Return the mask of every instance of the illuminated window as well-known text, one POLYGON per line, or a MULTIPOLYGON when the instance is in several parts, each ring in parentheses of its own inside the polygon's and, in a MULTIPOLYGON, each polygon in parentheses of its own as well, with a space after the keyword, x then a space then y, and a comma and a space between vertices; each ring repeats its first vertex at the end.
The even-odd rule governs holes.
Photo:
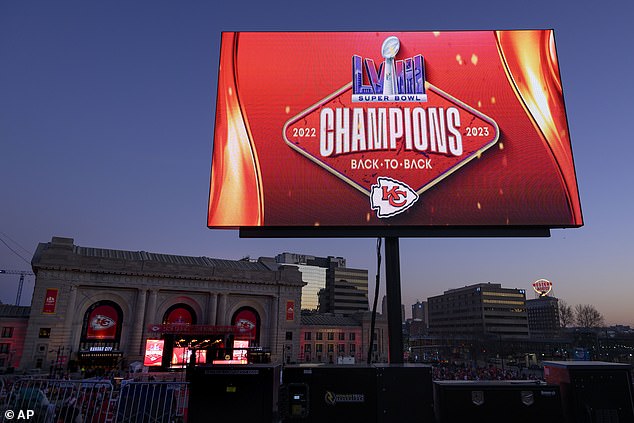
POLYGON ((522 301, 501 300, 495 300, 485 299, 484 298, 483 303, 497 304, 512 305, 524 305, 524 302, 522 301))
POLYGON ((487 291, 481 293, 484 294, 482 295, 489 296, 507 297, 524 298, 524 295, 520 294, 513 293, 493 292, 485 292, 487 291))
POLYGON ((305 332, 304 336, 304 340, 310 341, 311 339, 311 332, 305 332))
POLYGON ((2 338, 9 338, 13 337, 13 327, 3 327, 2 330, 2 338))

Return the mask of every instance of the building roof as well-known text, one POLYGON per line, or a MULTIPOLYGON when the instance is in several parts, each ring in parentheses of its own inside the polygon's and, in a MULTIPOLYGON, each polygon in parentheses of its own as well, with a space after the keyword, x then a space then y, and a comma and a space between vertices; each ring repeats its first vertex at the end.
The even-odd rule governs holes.
POLYGON ((301 324, 309 326, 360 326, 360 323, 356 320, 350 317, 345 317, 340 315, 326 314, 314 313, 316 314, 305 315, 301 315, 301 324))
POLYGON ((303 285, 301 274, 297 269, 289 268, 280 269, 272 268, 263 262, 248 259, 230 260, 206 257, 195 257, 139 251, 133 251, 77 246, 72 238, 53 237, 51 242, 39 244, 32 260, 33 270, 44 269, 136 275, 144 275, 202 279, 227 279, 256 280, 260 283, 287 283, 303 285))
POLYGON ((28 318, 30 314, 31 306, 20 306, 5 304, 0 304, 0 317, 15 317, 19 318, 21 317, 28 318))
POLYGON ((248 260, 231 260, 212 258, 202 256, 198 257, 174 255, 141 251, 131 251, 107 249, 77 246, 73 246, 73 252, 78 255, 88 257, 93 257, 119 259, 134 261, 151 261, 159 263, 191 265, 240 270, 269 270, 268 267, 261 263, 248 260))

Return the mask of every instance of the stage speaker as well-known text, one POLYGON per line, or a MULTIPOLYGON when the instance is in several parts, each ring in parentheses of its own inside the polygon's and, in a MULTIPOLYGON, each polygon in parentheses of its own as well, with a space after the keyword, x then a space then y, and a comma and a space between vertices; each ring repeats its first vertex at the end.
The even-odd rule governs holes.
POLYGON ((431 366, 427 365, 407 364, 391 364, 387 365, 376 365, 377 373, 377 386, 378 390, 377 413, 378 421, 387 423, 394 422, 433 422, 434 417, 433 410, 433 388, 431 366))
POLYGON ((434 386, 434 406, 437 423, 463 422, 516 423, 561 423, 563 417, 559 387, 542 383, 521 381, 435 381, 434 386))
POLYGON ((285 366, 283 373, 283 383, 284 401, 280 406, 284 422, 300 421, 305 422, 344 422, 349 423, 360 422, 377 422, 376 415, 377 394, 376 389, 376 368, 363 366, 299 365, 297 366, 285 366), (290 395, 285 392, 292 389, 299 390, 300 385, 305 393, 307 407, 302 416, 293 413, 293 405, 286 402, 290 395))
POLYGON ((410 422, 433 423, 432 403, 433 405, 431 370, 429 366, 415 365, 346 366, 342 365, 298 365, 285 367, 283 371, 283 385, 281 390, 280 411, 283 422, 405 423, 410 422))
POLYGON ((188 414, 188 422, 224 421, 276 422, 280 421, 277 410, 280 375, 281 370, 280 365, 250 364, 248 365, 230 365, 200 366, 189 369, 187 376, 190 383, 190 388, 188 414))
POLYGON ((634 422, 634 411, 632 391, 631 366, 626 364, 590 361, 553 361, 544 363, 544 375, 546 382, 559 385, 562 397, 564 413, 566 421, 572 423, 615 423, 634 422))

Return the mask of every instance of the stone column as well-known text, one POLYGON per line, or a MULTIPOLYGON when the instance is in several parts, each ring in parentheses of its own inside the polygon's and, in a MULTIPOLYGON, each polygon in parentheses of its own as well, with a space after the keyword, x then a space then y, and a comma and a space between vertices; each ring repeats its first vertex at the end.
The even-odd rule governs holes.
POLYGON ((217 319, 217 324, 221 326, 224 326, 228 324, 227 321, 226 317, 227 299, 227 294, 219 294, 218 308, 217 319))
POLYGON ((156 289, 149 289, 149 296, 146 310, 145 321, 144 327, 150 324, 163 323, 156 320, 156 306, 157 302, 158 290, 156 289))
POLYGON ((69 335, 72 334, 72 329, 73 319, 76 315, 75 311, 76 303, 77 290, 77 286, 71 284, 70 289, 68 303, 67 305, 64 326, 67 331, 68 331, 69 335))
POLYGON ((218 298, 217 300, 218 295, 215 293, 210 293, 209 295, 207 308, 208 322, 209 325, 216 325, 217 319, 217 304, 218 298))
POLYGON ((279 297, 277 296, 272 298, 270 309, 270 332, 269 337, 270 347, 273 354, 281 361, 283 360, 284 344, 285 339, 281 336, 280 329, 278 326, 279 318, 279 297))
POLYGON ((76 316, 76 309, 77 285, 70 285, 69 297, 66 310, 67 310, 64 322, 64 332, 66 333, 65 337, 66 341, 62 342, 69 348, 69 352, 67 360, 73 359, 72 352, 78 349, 79 345, 75 344, 73 329, 73 321, 76 316))
POLYGON ((132 358, 137 359, 142 356, 142 340, 144 332, 144 316, 146 312, 145 305, 146 305, 147 289, 138 289, 137 298, 135 308, 135 314, 134 319, 130 327, 131 333, 129 339, 130 341, 127 350, 132 358))

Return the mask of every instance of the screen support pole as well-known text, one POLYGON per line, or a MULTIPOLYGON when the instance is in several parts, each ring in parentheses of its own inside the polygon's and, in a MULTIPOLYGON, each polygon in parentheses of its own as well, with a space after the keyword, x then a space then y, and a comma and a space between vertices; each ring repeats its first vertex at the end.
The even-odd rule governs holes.
POLYGON ((388 326, 389 352, 389 363, 403 363, 403 349, 401 301, 400 263, 399 250, 399 237, 385 237, 385 244, 386 270, 386 287, 388 326))

